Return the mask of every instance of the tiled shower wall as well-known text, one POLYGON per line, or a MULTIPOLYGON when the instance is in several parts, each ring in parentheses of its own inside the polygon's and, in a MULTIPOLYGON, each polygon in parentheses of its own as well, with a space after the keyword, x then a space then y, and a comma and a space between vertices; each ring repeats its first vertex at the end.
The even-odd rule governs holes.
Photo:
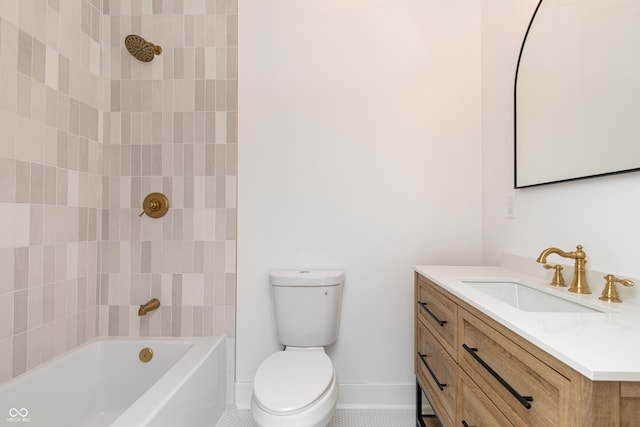
POLYGON ((0 0, 0 383, 98 335, 235 335, 236 134, 237 40, 236 0, 0 0), (123 39, 134 32, 163 47, 164 52, 151 63, 140 63, 125 51, 123 39), (172 206, 166 217, 156 220, 140 216, 142 199, 153 190, 166 193, 172 206), (153 297, 160 298, 162 308, 141 318, 137 316, 137 306, 153 297))
POLYGON ((235 300, 236 182, 237 3, 227 0, 104 0, 104 76, 110 83, 105 94, 103 139, 105 152, 102 188, 102 269, 100 299, 100 334, 136 336, 163 336, 234 335, 235 300), (124 38, 132 32, 163 48, 163 52, 151 62, 143 63, 131 56, 124 46, 124 38), (140 215, 143 198, 150 192, 162 192, 170 199, 171 208, 165 218, 155 219, 140 215), (141 318, 137 314, 138 305, 157 297, 161 302, 160 309, 141 318))
POLYGON ((0 2, 0 382, 11 378, 95 336, 97 329, 97 301, 101 203, 102 146, 99 140, 101 19, 98 0, 22 0, 0 2))

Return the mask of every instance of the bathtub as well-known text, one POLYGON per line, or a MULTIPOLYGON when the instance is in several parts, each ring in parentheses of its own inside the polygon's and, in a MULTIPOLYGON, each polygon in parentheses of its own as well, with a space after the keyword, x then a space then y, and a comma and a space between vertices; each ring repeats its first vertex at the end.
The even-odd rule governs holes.
POLYGON ((0 426, 69 426, 88 427, 111 426, 115 427, 160 426, 214 426, 226 406, 226 354, 225 337, 172 338, 141 338, 104 337, 95 339, 0 386, 0 426), (154 351, 151 360, 145 363, 140 360, 139 353, 146 346, 154 351))

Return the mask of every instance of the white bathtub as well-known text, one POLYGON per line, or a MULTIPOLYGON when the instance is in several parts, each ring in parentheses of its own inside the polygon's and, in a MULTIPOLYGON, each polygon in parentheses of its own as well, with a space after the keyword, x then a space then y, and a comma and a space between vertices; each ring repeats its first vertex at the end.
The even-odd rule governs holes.
POLYGON ((161 426, 214 426, 226 407, 226 353, 224 337, 184 338, 134 338, 109 337, 95 339, 0 386, 0 426, 44 426, 87 427, 110 426, 116 427, 161 426), (153 358, 145 364, 139 360, 139 351, 146 347, 153 349, 153 358))

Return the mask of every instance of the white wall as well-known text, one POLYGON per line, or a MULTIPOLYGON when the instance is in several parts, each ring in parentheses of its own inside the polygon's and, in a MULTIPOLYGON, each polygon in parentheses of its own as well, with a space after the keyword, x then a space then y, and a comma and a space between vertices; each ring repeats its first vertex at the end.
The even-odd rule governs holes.
MULTIPOLYGON (((482 126, 484 263, 499 264, 501 253, 506 252, 534 259, 545 247, 556 246, 566 250, 573 250, 577 244, 582 244, 587 254, 587 269, 605 271, 624 277, 640 277, 637 243, 640 238, 640 173, 631 173, 518 190, 513 190, 513 84, 518 51, 530 17, 538 1, 534 0, 502 1, 496 0, 483 0, 482 22, 482 126), (506 198, 515 195, 516 205, 516 219, 506 219, 506 198)), ((592 292, 600 292, 602 283, 591 283, 592 292)), ((562 261, 560 257, 549 262, 562 261)))
POLYGON ((328 0, 320 2, 239 0, 239 135, 237 345, 238 406, 246 406, 254 371, 263 359, 278 348, 267 273, 273 269, 342 268, 346 273, 339 342, 328 349, 343 386, 341 404, 411 404, 413 383, 412 264, 476 264, 481 261, 480 80, 480 3, 472 1, 398 0, 328 0))

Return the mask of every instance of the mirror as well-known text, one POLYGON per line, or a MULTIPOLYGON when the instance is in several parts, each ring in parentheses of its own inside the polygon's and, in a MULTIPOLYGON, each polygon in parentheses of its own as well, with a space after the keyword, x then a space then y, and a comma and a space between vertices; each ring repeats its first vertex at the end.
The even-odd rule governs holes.
POLYGON ((519 188, 636 170, 640 169, 640 0, 540 0, 527 30, 521 50, 516 73, 515 95, 515 187, 519 188))

